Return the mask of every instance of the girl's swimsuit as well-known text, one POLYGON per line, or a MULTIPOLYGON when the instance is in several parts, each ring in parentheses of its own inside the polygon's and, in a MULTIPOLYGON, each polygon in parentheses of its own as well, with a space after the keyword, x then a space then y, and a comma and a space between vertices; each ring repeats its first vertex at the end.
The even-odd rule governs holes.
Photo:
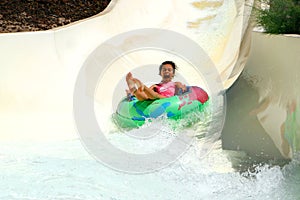
POLYGON ((160 94, 166 97, 171 97, 175 95, 175 91, 176 85, 175 87, 175 82, 169 81, 171 82, 165 83, 163 83, 157 84, 156 90, 155 91, 160 94))

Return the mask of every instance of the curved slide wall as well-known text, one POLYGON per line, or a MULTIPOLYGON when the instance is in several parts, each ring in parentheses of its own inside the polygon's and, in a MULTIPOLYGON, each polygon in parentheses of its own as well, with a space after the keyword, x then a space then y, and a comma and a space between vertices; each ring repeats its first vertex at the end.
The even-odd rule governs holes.
MULTIPOLYGON (((59 28, 53 30, 36 32, 0 34, 0 140, 56 140, 77 138, 73 122, 72 108, 74 85, 78 72, 86 59, 95 48, 108 39, 123 32, 144 28, 155 28, 171 30, 184 35, 201 46, 214 63, 219 73, 225 89, 231 86, 243 69, 248 55, 250 44, 250 37, 248 23, 252 1, 234 0, 200 1, 162 0, 113 0, 105 11, 94 17, 59 28)), ((144 64, 159 64, 162 60, 159 54, 143 60, 134 55, 128 55, 119 61, 124 65, 124 74, 144 64)), ((177 72, 184 75, 184 66, 177 72)))
POLYGON ((300 112, 299 108, 300 104, 300 59, 299 55, 300 49, 300 37, 296 35, 269 35, 253 31, 251 52, 247 63, 240 77, 227 92, 227 117, 223 131, 223 148, 234 150, 243 150, 252 155, 259 156, 268 156, 271 158, 289 158, 293 157, 293 153, 300 150, 300 112))

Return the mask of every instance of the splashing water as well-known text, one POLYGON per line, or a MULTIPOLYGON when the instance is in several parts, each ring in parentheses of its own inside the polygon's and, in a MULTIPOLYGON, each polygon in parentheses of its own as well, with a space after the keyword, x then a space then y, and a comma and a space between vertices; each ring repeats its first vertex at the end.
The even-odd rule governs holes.
MULTIPOLYGON (((207 154, 203 155, 203 145, 210 142, 212 137, 207 133, 207 127, 211 120, 203 120, 195 125, 178 131, 185 131, 194 138, 186 152, 173 163, 163 169, 150 173, 136 175, 115 171, 94 160, 83 148, 79 140, 63 141, 55 143, 1 143, 0 166, 0 199, 10 200, 15 199, 73 199, 77 200, 114 199, 159 199, 163 200, 172 199, 263 199, 299 199, 300 195, 298 188, 300 181, 300 161, 299 156, 282 167, 276 163, 270 164, 261 164, 253 166, 251 170, 237 171, 230 159, 232 152, 221 150, 221 140, 217 139, 207 154)), ((122 149, 132 153, 148 154, 167 145, 177 133, 169 126, 165 126, 165 119, 159 119, 136 130, 132 130, 131 134, 142 133, 150 138, 134 142, 135 137, 130 137, 126 134, 114 131, 108 135, 110 142, 122 149)), ((246 157, 245 152, 235 152, 236 156, 246 157)), ((188 123, 183 120, 181 125, 188 123)), ((200 117, 205 118, 203 113, 200 117)))
POLYGON ((210 154, 201 160, 197 158, 197 146, 193 146, 185 155, 172 165, 154 173, 139 175, 120 173, 103 166, 94 160, 85 152, 78 140, 52 144, 1 144, 1 153, 0 188, 1 193, 0 199, 115 199, 236 199, 298 199, 300 194, 298 188, 300 181, 300 174, 299 161, 295 160, 283 167, 265 165, 256 167, 256 171, 240 173, 235 171, 228 160, 226 153, 216 146, 210 154))

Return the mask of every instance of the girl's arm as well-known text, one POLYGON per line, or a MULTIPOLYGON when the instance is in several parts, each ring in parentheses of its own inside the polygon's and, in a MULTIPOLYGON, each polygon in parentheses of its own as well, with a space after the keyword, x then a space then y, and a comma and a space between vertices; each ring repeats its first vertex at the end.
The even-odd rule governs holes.
POLYGON ((153 86, 149 86, 151 87, 149 88, 145 86, 144 88, 144 92, 152 99, 157 99, 166 98, 166 97, 156 92, 155 89, 157 86, 158 85, 151 85, 153 86))

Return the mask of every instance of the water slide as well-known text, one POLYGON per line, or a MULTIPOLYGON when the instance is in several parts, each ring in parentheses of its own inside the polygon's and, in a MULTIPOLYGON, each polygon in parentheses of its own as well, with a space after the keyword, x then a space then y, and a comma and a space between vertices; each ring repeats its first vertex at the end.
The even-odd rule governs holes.
MULTIPOLYGON (((162 1, 156 0, 112 0, 108 7, 101 13, 93 17, 62 27, 46 31, 19 33, 0 34, 0 53, 1 57, 0 80, 0 135, 1 141, 22 140, 41 141, 73 139, 78 138, 73 118, 73 93, 78 74, 83 66, 91 62, 101 65, 102 58, 97 57, 95 51, 112 38, 116 38, 125 33, 130 32, 130 36, 119 41, 121 46, 125 49, 137 40, 141 42, 147 42, 149 38, 140 36, 139 30, 166 30, 163 32, 183 36, 199 46, 206 56, 200 64, 210 66, 218 73, 210 76, 210 80, 220 81, 222 86, 216 92, 211 90, 205 79, 205 73, 199 73, 202 68, 198 66, 194 66, 187 60, 182 59, 180 55, 164 51, 159 51, 145 48, 138 51, 129 52, 112 60, 109 66, 104 67, 100 82, 99 95, 96 99, 103 99, 103 93, 107 94, 105 100, 100 102, 100 110, 106 110, 102 113, 111 114, 114 108, 112 101, 121 97, 125 88, 124 76, 127 72, 132 71, 143 80, 156 82, 160 79, 149 74, 157 75, 157 68, 147 66, 157 65, 166 59, 173 59, 179 67, 177 78, 189 84, 201 85, 211 93, 229 91, 228 110, 228 116, 235 116, 230 106, 232 102, 230 98, 238 96, 240 91, 234 92, 234 96, 229 93, 235 90, 234 86, 239 85, 237 80, 244 68, 250 52, 252 29, 249 25, 252 1, 236 0, 196 1, 166 0, 162 1)), ((279 152, 287 157, 292 156, 284 152, 275 138, 273 128, 277 135, 278 129, 267 123, 273 123, 272 119, 263 120, 266 110, 261 110, 252 115, 257 115, 258 124, 271 139, 267 142, 261 141, 261 145, 269 144, 270 154, 275 154, 279 152)), ((223 147, 229 149, 241 149, 255 152, 250 148, 243 148, 242 142, 234 140, 240 132, 239 129, 226 121, 223 140, 223 147)), ((248 67, 249 74, 263 74, 255 69, 248 67)), ((284 108, 277 119, 285 120, 284 108)), ((260 103, 266 95, 260 92, 260 103)), ((238 109, 246 105, 238 104, 238 109)), ((88 71, 87 76, 93 73, 92 71, 88 71)), ((176 43, 171 36, 170 41, 176 43)), ((252 124, 244 124, 249 128, 252 124)), ((272 116, 271 110, 267 116, 272 116)), ((258 88, 263 87, 264 83, 261 84, 258 88)), ((246 104, 250 100, 244 99, 246 104)), ((85 83, 89 85, 88 78, 85 83)), ((117 54, 121 52, 111 52, 117 54)), ((239 123, 235 121, 231 123, 239 123)))
POLYGON ((299 67, 300 59, 298 55, 300 48, 300 41, 298 35, 268 35, 257 32, 252 32, 252 39, 253 42, 249 58, 241 76, 227 92, 227 119, 223 131, 223 148, 228 149, 238 149, 250 152, 253 156, 270 157, 271 159, 288 158, 292 158, 294 153, 298 152, 300 148, 299 93, 299 78, 300 74, 299 67))

